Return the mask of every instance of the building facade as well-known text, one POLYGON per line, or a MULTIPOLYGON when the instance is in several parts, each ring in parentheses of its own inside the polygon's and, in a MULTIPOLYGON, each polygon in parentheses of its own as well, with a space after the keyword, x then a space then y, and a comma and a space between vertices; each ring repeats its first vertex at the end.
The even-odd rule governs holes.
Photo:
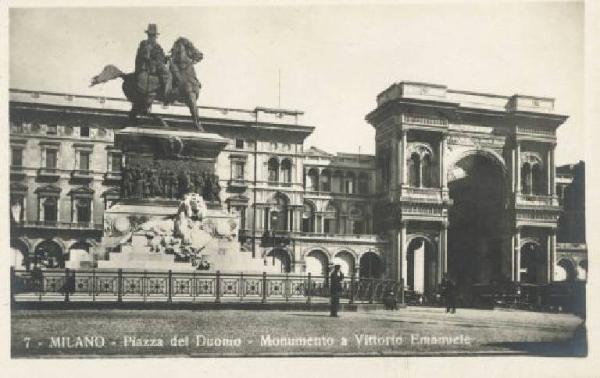
MULTIPOLYGON (((241 250, 268 265, 275 265, 284 272, 324 274, 332 262, 339 263, 348 275, 361 273, 361 260, 363 275, 380 276, 383 265, 381 258, 388 241, 371 233, 370 202, 374 179, 374 156, 323 153, 315 149, 305 150, 304 141, 315 128, 299 124, 301 112, 263 108, 251 110, 200 107, 200 113, 204 128, 228 139, 229 143, 217 158, 215 173, 219 176, 221 206, 239 217, 241 250), (330 184, 314 185, 310 178, 315 171, 332 172, 330 184)), ((10 146, 11 150, 10 189, 11 213, 11 246, 13 265, 20 267, 31 263, 38 254, 50 256, 48 265, 61 268, 69 258, 71 249, 83 249, 94 255, 96 260, 103 260, 109 255, 100 244, 104 233, 103 213, 120 199, 122 152, 114 147, 115 131, 126 127, 129 103, 119 98, 104 98, 15 90, 10 91, 10 146)), ((156 104, 154 111, 167 121, 180 122, 188 118, 185 108, 178 106, 161 107, 156 104)))
MULTIPOLYGON (((552 282, 560 256, 581 256, 571 262, 580 266, 588 252, 571 246, 558 250, 559 216, 564 216, 558 193, 574 182, 555 174, 554 155, 557 129, 568 117, 554 113, 554 99, 516 95, 511 97, 452 90, 440 85, 404 82, 393 85, 377 97, 377 107, 366 118, 376 131, 376 155, 330 153, 303 145, 315 128, 301 124, 302 112, 258 107, 253 110, 199 107, 203 128, 231 141, 217 158, 215 173, 219 176, 221 206, 239 217, 241 251, 287 272, 326 274, 332 263, 340 264, 347 275, 401 279, 409 289, 425 293, 434 292, 446 272, 463 288, 498 280, 544 284, 552 282)), ((114 145, 114 132, 126 126, 129 104, 122 99, 17 90, 10 90, 10 150, 11 252, 16 267, 30 264, 37 254, 51 255, 50 266, 64 266, 72 249, 84 249, 102 261, 108 254, 102 249, 103 213, 120 199, 121 153, 114 145)), ((187 120, 185 107, 155 105, 154 113, 169 122, 187 120)))

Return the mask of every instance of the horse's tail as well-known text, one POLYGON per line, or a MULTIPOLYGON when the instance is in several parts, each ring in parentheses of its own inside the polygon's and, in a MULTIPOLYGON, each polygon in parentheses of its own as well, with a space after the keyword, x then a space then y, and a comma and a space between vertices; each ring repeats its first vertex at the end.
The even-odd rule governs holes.
POLYGON ((120 69, 113 65, 108 65, 104 67, 101 73, 95 76, 91 80, 90 87, 99 84, 104 83, 109 81, 120 77, 123 78, 126 74, 121 71, 120 69))

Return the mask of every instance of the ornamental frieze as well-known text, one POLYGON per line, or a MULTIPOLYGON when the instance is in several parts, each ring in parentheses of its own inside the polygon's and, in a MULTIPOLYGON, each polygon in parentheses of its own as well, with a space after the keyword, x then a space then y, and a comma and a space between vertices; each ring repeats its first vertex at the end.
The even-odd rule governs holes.
POLYGON ((523 220, 542 221, 549 221, 554 222, 558 220, 558 215, 556 211, 532 210, 519 210, 517 213, 517 219, 523 220))
POLYGON ((476 147, 494 148, 499 149, 503 148, 505 144, 505 141, 503 137, 479 137, 459 135, 450 135, 448 138, 448 145, 458 145, 476 147))

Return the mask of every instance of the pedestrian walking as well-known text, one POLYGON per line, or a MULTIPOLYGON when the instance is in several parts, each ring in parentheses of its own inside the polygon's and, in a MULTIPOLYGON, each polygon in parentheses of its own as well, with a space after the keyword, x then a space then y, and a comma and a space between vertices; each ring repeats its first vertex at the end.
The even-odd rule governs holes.
POLYGON ((340 270, 340 265, 335 265, 333 271, 330 276, 330 295, 331 299, 330 316, 332 317, 336 317, 339 309, 339 301, 342 289, 342 282, 344 278, 343 274, 340 270))
POLYGON ((455 313, 456 311, 455 283, 448 277, 447 273, 445 273, 441 283, 442 293, 444 296, 446 307, 446 313, 455 313))

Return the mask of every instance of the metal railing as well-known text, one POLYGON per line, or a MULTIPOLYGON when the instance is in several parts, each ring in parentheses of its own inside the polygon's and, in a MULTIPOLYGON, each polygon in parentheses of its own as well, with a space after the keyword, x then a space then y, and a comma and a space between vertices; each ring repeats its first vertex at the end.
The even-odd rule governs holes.
MULTIPOLYGON (((297 274, 272 274, 220 273, 158 271, 108 270, 93 269, 87 270, 53 269, 24 271, 11 268, 11 296, 13 301, 32 301, 123 302, 245 302, 264 303, 291 302, 310 303, 315 301, 326 302, 330 294, 329 277, 297 274)), ((391 292, 397 301, 401 302, 401 283, 394 281, 351 276, 342 280, 340 298, 347 299, 349 303, 381 303, 387 295, 391 292)))

